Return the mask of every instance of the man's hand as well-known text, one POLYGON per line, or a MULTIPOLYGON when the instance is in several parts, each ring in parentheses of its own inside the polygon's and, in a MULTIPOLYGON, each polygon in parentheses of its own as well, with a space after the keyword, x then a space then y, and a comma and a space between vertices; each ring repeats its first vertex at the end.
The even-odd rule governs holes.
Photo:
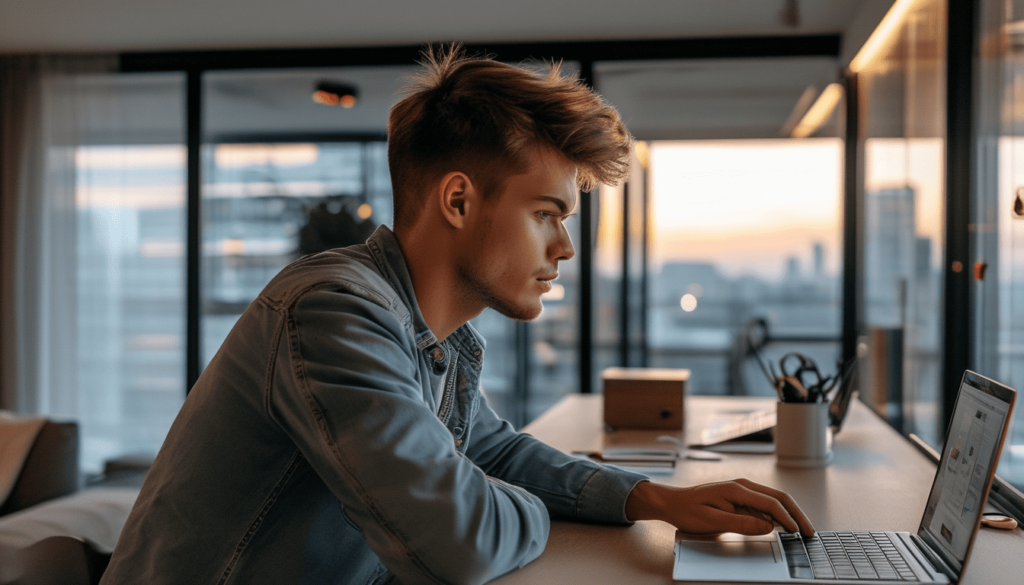
POLYGON ((807 537, 814 534, 813 526, 790 495, 784 492, 744 479, 681 488, 647 482, 637 484, 627 498, 625 508, 629 520, 662 520, 689 534, 714 534, 728 532, 750 535, 770 533, 777 523, 790 532, 798 531, 807 537))

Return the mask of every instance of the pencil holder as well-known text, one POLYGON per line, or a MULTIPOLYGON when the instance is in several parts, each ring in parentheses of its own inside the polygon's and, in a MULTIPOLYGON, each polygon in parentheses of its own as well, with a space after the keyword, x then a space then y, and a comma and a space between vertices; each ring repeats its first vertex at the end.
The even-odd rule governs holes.
POLYGON ((778 402, 777 407, 777 419, 774 436, 777 465, 784 467, 812 468, 826 466, 832 459, 832 434, 829 423, 828 406, 827 402, 778 402))

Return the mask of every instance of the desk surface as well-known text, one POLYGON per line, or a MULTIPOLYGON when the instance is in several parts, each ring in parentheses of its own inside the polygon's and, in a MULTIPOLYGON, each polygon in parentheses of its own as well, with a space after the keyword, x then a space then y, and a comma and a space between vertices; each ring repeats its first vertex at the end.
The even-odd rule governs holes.
MULTIPOLYGON (((719 462, 682 460, 673 475, 655 476, 653 481, 682 486, 744 477, 785 490, 794 496, 817 529, 854 530, 891 530, 916 532, 935 471, 934 464, 863 405, 854 400, 846 423, 833 442, 834 461, 826 468, 805 470, 777 468, 773 455, 724 454, 719 462)), ((546 583, 599 585, 605 583, 672 584, 674 527, 662 522, 639 522, 629 528, 554 521, 546 550, 537 561, 494 582, 502 585, 546 583)), ((661 431, 621 431, 607 435, 602 428, 601 396, 570 395, 523 430, 564 451, 599 450, 610 443, 651 442, 661 431)), ((1024 583, 1024 530, 1007 531, 981 528, 961 584, 1024 583)), ((720 413, 741 412, 770 406, 771 399, 688 396, 684 434, 695 436, 720 413)))

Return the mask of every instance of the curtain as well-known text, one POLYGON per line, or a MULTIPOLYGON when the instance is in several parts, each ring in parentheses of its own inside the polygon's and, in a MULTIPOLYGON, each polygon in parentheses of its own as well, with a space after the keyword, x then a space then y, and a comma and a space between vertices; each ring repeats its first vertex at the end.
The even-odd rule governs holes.
POLYGON ((115 71, 118 60, 112 56, 17 56, 0 58, 0 197, 2 230, 0 238, 3 286, 0 307, 2 345, 2 381, 0 407, 28 414, 43 414, 59 418, 75 418, 79 407, 74 365, 77 361, 76 176, 75 151, 96 112, 78 91, 81 76, 115 71))
POLYGON ((0 408, 22 412, 26 399, 19 380, 18 363, 23 345, 33 341, 20 339, 18 334, 19 298, 17 285, 19 268, 18 255, 21 218, 23 203, 30 200, 30 194, 38 192, 41 175, 38 133, 40 122, 39 58, 27 56, 0 57, 0 408))
POLYGON ((82 466, 87 473, 101 470, 105 460, 128 453, 155 453, 184 397, 184 74, 118 74, 115 58, 104 56, 0 58, 0 125, 0 202, 3 206, 0 246, 3 293, 0 304, 2 358, 0 408, 79 422, 82 466))

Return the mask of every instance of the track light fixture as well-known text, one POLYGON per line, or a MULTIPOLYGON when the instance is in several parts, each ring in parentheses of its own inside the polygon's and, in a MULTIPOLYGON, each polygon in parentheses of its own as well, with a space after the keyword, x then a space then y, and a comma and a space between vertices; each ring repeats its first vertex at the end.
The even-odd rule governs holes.
POLYGON ((356 104, 357 98, 357 87, 345 83, 325 80, 321 80, 316 83, 312 97, 313 101, 320 104, 330 106, 340 106, 344 108, 351 108, 356 104))

